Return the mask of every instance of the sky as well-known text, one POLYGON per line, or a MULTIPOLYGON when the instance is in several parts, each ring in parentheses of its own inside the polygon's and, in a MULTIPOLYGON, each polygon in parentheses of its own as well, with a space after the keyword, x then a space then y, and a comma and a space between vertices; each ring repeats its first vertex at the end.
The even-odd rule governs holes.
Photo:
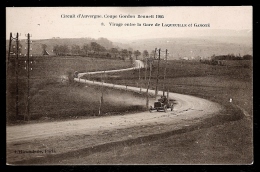
POLYGON ((197 33, 209 33, 214 35, 215 31, 221 29, 226 29, 238 31, 243 30, 252 31, 252 6, 226 6, 222 7, 6 7, 6 39, 9 39, 10 32, 15 33, 20 33, 22 39, 26 39, 25 34, 29 33, 32 35, 32 39, 50 39, 54 37, 67 38, 80 38, 84 37, 97 38, 104 37, 112 40, 115 39, 127 39, 131 40, 138 39, 154 38, 179 37, 191 36, 197 33), (102 18, 78 18, 79 15, 89 16, 90 15, 98 15, 102 18), (149 16, 153 15, 154 18, 138 18, 138 15, 149 16), (195 27, 195 23, 200 24, 205 24, 204 27, 195 27), (120 16, 133 16, 136 18, 120 18, 120 16), (183 27, 173 27, 173 24, 182 24, 183 27), (163 15, 163 18, 156 18, 156 15, 163 15), (135 26, 125 26, 125 24, 135 24, 135 26), (115 25, 110 25, 109 23, 115 23, 115 25), (136 26, 138 22, 141 26, 136 26), (155 26, 156 22, 160 26, 155 26), (68 18, 67 16, 71 16, 73 18, 68 18))

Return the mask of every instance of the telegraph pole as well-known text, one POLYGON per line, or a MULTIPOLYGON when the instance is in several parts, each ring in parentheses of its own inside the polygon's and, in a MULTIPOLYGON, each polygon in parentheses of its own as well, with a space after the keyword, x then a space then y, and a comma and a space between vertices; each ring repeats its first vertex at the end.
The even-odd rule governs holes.
POLYGON ((17 32, 16 39, 16 46, 17 46, 16 48, 17 50, 15 67, 16 71, 15 69, 16 77, 16 115, 18 115, 19 111, 19 107, 18 109, 19 104, 19 100, 18 95, 19 97, 18 93, 19 95, 18 80, 19 80, 18 75, 18 68, 19 64, 18 60, 19 50, 19 36, 17 32))
POLYGON ((149 96, 148 92, 150 84, 151 76, 152 67, 151 69, 151 62, 150 64, 150 70, 148 82, 147 86, 146 97, 146 107, 148 110, 149 106, 148 108, 149 104, 149 96))
POLYGON ((166 73, 167 63, 168 65, 167 56, 167 48, 166 51, 166 60, 165 58, 166 62, 165 65, 164 76, 163 89, 163 96, 165 96, 165 85, 166 73))
POLYGON ((147 64, 148 66, 147 61, 147 56, 145 59, 145 83, 146 81, 147 69, 147 64))
POLYGON ((158 87, 159 73, 160 59, 160 50, 159 48, 159 52, 158 63, 157 76, 156 82, 155 95, 155 99, 156 99, 158 92, 158 87))
MULTIPOLYGON (((148 82, 147 86, 146 97, 146 107, 148 110, 149 106, 148 108, 149 104, 149 96, 148 92, 150 84, 152 69, 151 63, 152 64, 150 59, 149 64, 150 70, 148 82)), ((155 59, 156 50, 155 48, 154 57, 155 59)))
MULTIPOLYGON (((27 67, 26 65, 27 71, 27 106, 26 104, 27 110, 27 119, 30 120, 30 110, 29 112, 30 108, 29 106, 30 104, 30 70, 32 70, 32 68, 30 68, 30 46, 31 42, 30 39, 30 35, 29 33, 25 36, 27 36, 27 59, 26 63, 27 61, 27 67)), ((25 117, 24 115, 24 119, 25 121, 25 117)))
POLYGON ((104 77, 102 77, 102 73, 101 76, 101 80, 102 84, 101 89, 101 95, 100 102, 99 111, 99 115, 101 115, 103 102, 104 98, 103 100, 103 89, 104 79, 103 78, 105 78, 105 70, 104 73, 104 77))
POLYGON ((9 65, 10 59, 10 53, 11 49, 12 37, 12 33, 10 33, 9 44, 9 48, 8 57, 7 61, 9 65))
MULTIPOLYGON (((17 41, 16 42, 16 54, 15 65, 14 63, 15 67, 16 86, 15 90, 16 89, 15 93, 16 91, 16 99, 15 103, 16 115, 18 115, 19 111, 19 94, 18 96, 19 91, 18 84, 19 80, 18 71, 19 62, 18 59, 20 46, 19 48, 19 35, 17 32, 16 38, 12 37, 12 33, 10 33, 9 48, 7 63, 9 64, 10 60, 10 55, 12 43, 13 40, 17 41)), ((10 72, 10 68, 8 67, 7 66, 7 71, 10 72)), ((14 45, 13 50, 15 47, 14 45)), ((15 53, 14 54, 15 56, 15 53)))
POLYGON ((140 62, 138 66, 139 66, 139 81, 138 82, 140 87, 141 87, 140 80, 140 62))

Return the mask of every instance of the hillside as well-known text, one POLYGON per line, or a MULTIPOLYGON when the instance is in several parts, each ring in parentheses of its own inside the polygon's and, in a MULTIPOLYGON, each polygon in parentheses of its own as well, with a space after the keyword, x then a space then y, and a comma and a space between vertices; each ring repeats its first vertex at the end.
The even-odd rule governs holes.
MULTIPOLYGON (((107 49, 111 49, 109 48, 115 47, 112 42, 108 40, 105 38, 94 39, 90 38, 52 38, 54 39, 50 39, 36 40, 32 39, 33 43, 32 41, 31 47, 32 47, 31 53, 34 55, 42 55, 42 50, 43 52, 42 45, 45 44, 47 45, 46 51, 51 55, 55 55, 54 54, 52 51, 54 46, 57 45, 66 45, 70 46, 74 45, 78 45, 81 47, 85 44, 89 44, 92 42, 96 42, 101 45, 105 47, 107 49)), ((24 54, 28 51, 24 48, 27 47, 25 38, 19 42, 22 44, 22 54, 24 54)), ((9 40, 7 40, 6 43, 6 50, 8 50, 9 40)))
POLYGON ((118 39, 114 41, 114 45, 124 47, 128 47, 130 46, 134 49, 139 49, 141 52, 146 49, 149 53, 156 48, 160 48, 163 50, 168 49, 170 59, 179 59, 179 57, 198 57, 196 56, 204 57, 208 57, 214 55, 232 54, 239 55, 237 54, 243 55, 248 54, 252 55, 252 30, 239 30, 239 31, 224 29, 213 29, 209 30, 197 30, 186 32, 178 32, 174 35, 169 35, 168 39, 160 37, 160 33, 154 36, 158 38, 142 39, 130 40, 118 39))
POLYGON ((227 37, 220 39, 217 37, 205 37, 203 38, 160 38, 140 40, 130 42, 124 44, 114 43, 115 45, 129 47, 130 45, 134 49, 139 49, 141 52, 146 49, 150 52, 156 48, 154 47, 160 48, 164 51, 168 49, 170 59, 178 59, 181 57, 198 57, 196 56, 204 57, 208 57, 213 55, 213 54, 217 55, 232 54, 238 55, 239 54, 243 55, 248 54, 252 54, 252 43, 242 42, 245 38, 233 37, 227 37))
MULTIPOLYGON (((47 44, 47 51, 52 55, 52 50, 55 45, 63 45, 65 44, 69 46, 75 45, 79 45, 81 48, 84 44, 88 44, 91 42, 96 42, 101 45, 107 49, 114 47, 121 49, 129 49, 138 50, 142 52, 147 49, 149 53, 156 48, 160 48, 163 50, 168 49, 170 59, 178 59, 181 57, 209 57, 213 55, 224 55, 228 54, 241 55, 249 54, 252 55, 252 32, 244 30, 239 32, 237 31, 225 30, 215 31, 217 32, 209 31, 204 33, 196 31, 197 32, 190 32, 183 36, 181 35, 173 37, 170 34, 169 38, 163 38, 137 39, 129 40, 119 39, 109 40, 105 38, 94 39, 90 38, 56 38, 41 40, 33 40, 32 49, 32 55, 41 55, 43 50, 42 49, 42 44, 47 44)), ((22 54, 26 53, 25 46, 25 40, 21 40, 22 48, 22 54)), ((6 44, 6 49, 8 49, 8 45, 9 41, 7 39, 6 44)))

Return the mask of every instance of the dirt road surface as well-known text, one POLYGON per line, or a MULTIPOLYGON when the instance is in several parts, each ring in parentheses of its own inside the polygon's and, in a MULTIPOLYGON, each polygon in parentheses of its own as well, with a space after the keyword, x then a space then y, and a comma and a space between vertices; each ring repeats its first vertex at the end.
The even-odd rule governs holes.
MULTIPOLYGON (((133 65, 135 66, 131 68, 121 69, 113 70, 105 71, 107 73, 119 72, 123 71, 134 70, 140 68, 144 68, 144 63, 140 60, 135 60, 133 65)), ((104 71, 97 71, 95 72, 90 72, 80 73, 78 74, 78 78, 81 78, 82 76, 90 74, 90 75, 95 74, 105 73, 104 72, 104 71)))
MULTIPOLYGON (((68 156, 82 153, 82 151, 96 150, 98 146, 114 143, 130 140, 141 139, 149 136, 176 130, 176 131, 200 122, 204 119, 211 117, 222 109, 222 108, 219 104, 203 99, 191 96, 173 93, 169 93, 169 97, 176 101, 173 111, 161 112, 142 112, 133 114, 118 116, 101 117, 90 119, 83 119, 58 122, 53 122, 15 126, 7 126, 7 162, 10 164, 51 164, 55 163, 60 159, 64 159, 68 156)), ((75 78, 76 81, 88 84, 93 84, 102 85, 119 89, 125 89, 140 92, 146 92, 146 89, 142 89, 134 87, 125 86, 106 83, 96 82, 75 78)), ((155 90, 149 90, 149 94, 153 94, 155 90)), ((153 100, 150 99, 149 104, 153 105, 153 100)), ((163 93, 159 91, 159 96, 163 93)))

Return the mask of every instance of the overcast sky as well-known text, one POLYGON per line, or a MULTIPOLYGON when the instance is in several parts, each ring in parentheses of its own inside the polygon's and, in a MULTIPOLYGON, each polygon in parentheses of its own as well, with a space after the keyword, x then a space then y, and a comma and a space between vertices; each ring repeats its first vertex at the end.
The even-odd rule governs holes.
POLYGON ((109 39, 129 39, 146 38, 169 37, 177 37, 186 36, 190 33, 194 34, 197 31, 205 30, 205 33, 210 31, 214 34, 215 29, 247 30, 252 30, 252 7, 248 6, 242 7, 236 7, 76 7, 10 7, 6 8, 6 39, 9 39, 10 32, 14 33, 18 32, 21 33, 21 38, 24 39, 26 33, 32 34, 32 39, 49 39, 53 37, 68 38, 74 38, 89 37, 94 38, 105 37, 109 39), (162 27, 162 23, 167 24, 192 24, 192 27, 162 27), (103 18, 77 18, 77 14, 90 15, 101 15, 103 18), (163 15, 165 18, 137 18, 139 15, 163 15), (194 27, 194 23, 203 24, 210 24, 210 27, 194 27), (121 23, 124 25, 120 27, 116 26, 110 26, 108 22, 121 23), (125 23, 129 23, 136 24, 140 22, 141 26, 124 26, 125 23), (120 15, 128 15, 135 16, 135 18, 119 18, 120 15), (74 14, 76 18, 62 18, 66 15, 72 15, 74 14), (112 15, 118 18, 104 18, 108 15, 112 15), (153 26, 144 26, 143 23, 149 24, 153 24, 153 26), (154 26, 156 22, 161 26, 154 26), (104 22, 104 26, 100 25, 104 22))

